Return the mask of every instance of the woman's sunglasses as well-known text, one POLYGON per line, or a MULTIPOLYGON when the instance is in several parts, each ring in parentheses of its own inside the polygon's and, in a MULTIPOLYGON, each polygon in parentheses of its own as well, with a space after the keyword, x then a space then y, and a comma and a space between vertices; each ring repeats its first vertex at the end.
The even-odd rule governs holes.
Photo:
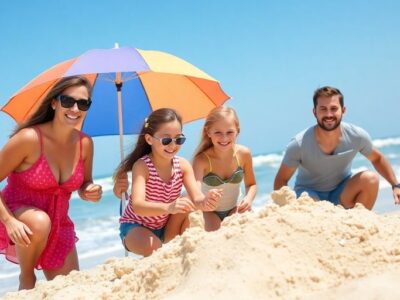
POLYGON ((181 136, 177 138, 163 137, 165 138, 158 138, 154 136, 152 137, 160 141, 162 145, 166 146, 167 145, 168 145, 174 141, 176 143, 174 144, 181 145, 185 143, 186 137, 182 136, 181 136))
POLYGON ((65 108, 70 108, 77 104, 79 110, 83 111, 87 111, 90 107, 92 102, 90 99, 82 99, 76 100, 72 97, 65 95, 59 95, 56 99, 60 101, 62 107, 65 108))

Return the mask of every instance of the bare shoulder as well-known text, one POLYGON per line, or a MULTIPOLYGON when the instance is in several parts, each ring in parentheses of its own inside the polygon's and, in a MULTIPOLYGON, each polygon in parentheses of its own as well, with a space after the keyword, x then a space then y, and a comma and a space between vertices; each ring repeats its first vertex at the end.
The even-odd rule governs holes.
POLYGON ((24 147, 27 151, 32 151, 32 149, 38 148, 40 144, 39 137, 35 129, 33 128, 24 128, 10 138, 9 143, 16 146, 20 147, 24 147))
POLYGON ((149 172, 148 168, 146 164, 142 159, 139 159, 133 164, 132 169, 132 176, 143 176, 147 178, 149 173, 149 172))
POLYGON ((191 165, 188 160, 182 157, 178 157, 179 159, 179 163, 182 170, 184 172, 188 170, 188 168, 191 168, 191 165))
POLYGON ((86 160, 87 158, 92 159, 93 157, 93 150, 94 146, 92 138, 88 135, 80 131, 76 130, 76 132, 77 136, 81 143, 82 147, 82 151, 83 159, 86 160))
POLYGON ((11 137, 1 150, 0 153, 0 162, 11 165, 11 169, 8 171, 17 170, 22 166, 22 169, 27 166, 29 167, 31 165, 39 158, 40 154, 40 142, 39 137, 33 128, 26 128, 21 130, 17 133, 11 137))
POLYGON ((93 142, 92 138, 88 135, 85 133, 81 132, 78 134, 80 134, 82 141, 83 146, 86 147, 93 147, 93 142))
POLYGON ((246 146, 237 144, 236 147, 236 153, 238 154, 239 158, 246 159, 247 159, 251 158, 252 154, 250 149, 247 147, 246 146))
POLYGON ((16 137, 25 141, 32 142, 36 142, 40 139, 39 138, 37 131, 34 128, 30 127, 29 128, 25 128, 21 130, 12 137, 16 137))
POLYGON ((208 162, 206 157, 203 152, 194 157, 193 162, 193 167, 201 167, 208 166, 208 162))

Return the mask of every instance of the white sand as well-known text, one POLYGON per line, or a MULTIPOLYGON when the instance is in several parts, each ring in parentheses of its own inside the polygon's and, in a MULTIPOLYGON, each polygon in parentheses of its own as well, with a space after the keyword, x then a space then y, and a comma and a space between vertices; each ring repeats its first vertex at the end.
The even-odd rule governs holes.
POLYGON ((279 299, 400 299, 400 292, 397 288, 400 275, 400 236, 397 232, 400 227, 400 215, 378 215, 359 206, 351 210, 335 207, 326 201, 316 202, 305 196, 295 200, 293 192, 286 188, 273 194, 274 204, 268 205, 256 213, 248 213, 227 218, 218 232, 206 233, 199 227, 192 228, 154 253, 151 257, 137 260, 131 258, 110 260, 92 270, 72 273, 66 277, 61 276, 50 282, 39 282, 34 290, 7 294, 4 299, 173 299, 279 299))

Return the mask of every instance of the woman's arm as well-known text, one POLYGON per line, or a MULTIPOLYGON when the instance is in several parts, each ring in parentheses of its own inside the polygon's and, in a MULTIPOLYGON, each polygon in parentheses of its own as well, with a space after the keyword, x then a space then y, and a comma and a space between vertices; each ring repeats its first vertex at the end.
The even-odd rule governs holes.
MULTIPOLYGON (((22 130, 11 138, 6 144, 0 152, 0 182, 10 174, 10 173, 19 169, 21 165, 26 164, 28 168, 31 165, 39 158, 40 150, 38 138, 34 130, 29 128, 22 130)), ((24 246, 28 246, 30 243, 29 235, 33 234, 32 233, 28 226, 16 219, 5 203, 5 201, 0 192, 0 221, 5 225, 9 238, 16 244, 24 246)))
POLYGON ((82 139, 83 149, 83 154, 82 154, 84 162, 84 181, 82 185, 78 191, 79 196, 84 200, 96 202, 99 201, 102 195, 102 186, 93 183, 92 173, 93 157, 93 143, 92 139, 88 136, 84 136, 82 139))

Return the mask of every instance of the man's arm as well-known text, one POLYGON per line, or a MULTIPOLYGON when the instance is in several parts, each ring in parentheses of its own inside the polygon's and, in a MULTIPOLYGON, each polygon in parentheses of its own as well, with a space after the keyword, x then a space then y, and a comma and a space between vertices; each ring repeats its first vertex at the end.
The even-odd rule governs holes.
POLYGON ((274 190, 279 190, 281 187, 286 186, 287 186, 289 181, 293 175, 297 168, 295 167, 290 167, 287 165, 283 163, 282 163, 275 178, 274 183, 274 190))
MULTIPOLYGON (((371 162, 378 173, 387 180, 392 187, 398 184, 398 182, 393 170, 390 164, 383 154, 379 151, 377 149, 373 148, 371 154, 367 157, 370 162, 371 160, 371 162)), ((400 188, 396 187, 393 188, 393 193, 394 199, 396 204, 400 204, 400 188)))

